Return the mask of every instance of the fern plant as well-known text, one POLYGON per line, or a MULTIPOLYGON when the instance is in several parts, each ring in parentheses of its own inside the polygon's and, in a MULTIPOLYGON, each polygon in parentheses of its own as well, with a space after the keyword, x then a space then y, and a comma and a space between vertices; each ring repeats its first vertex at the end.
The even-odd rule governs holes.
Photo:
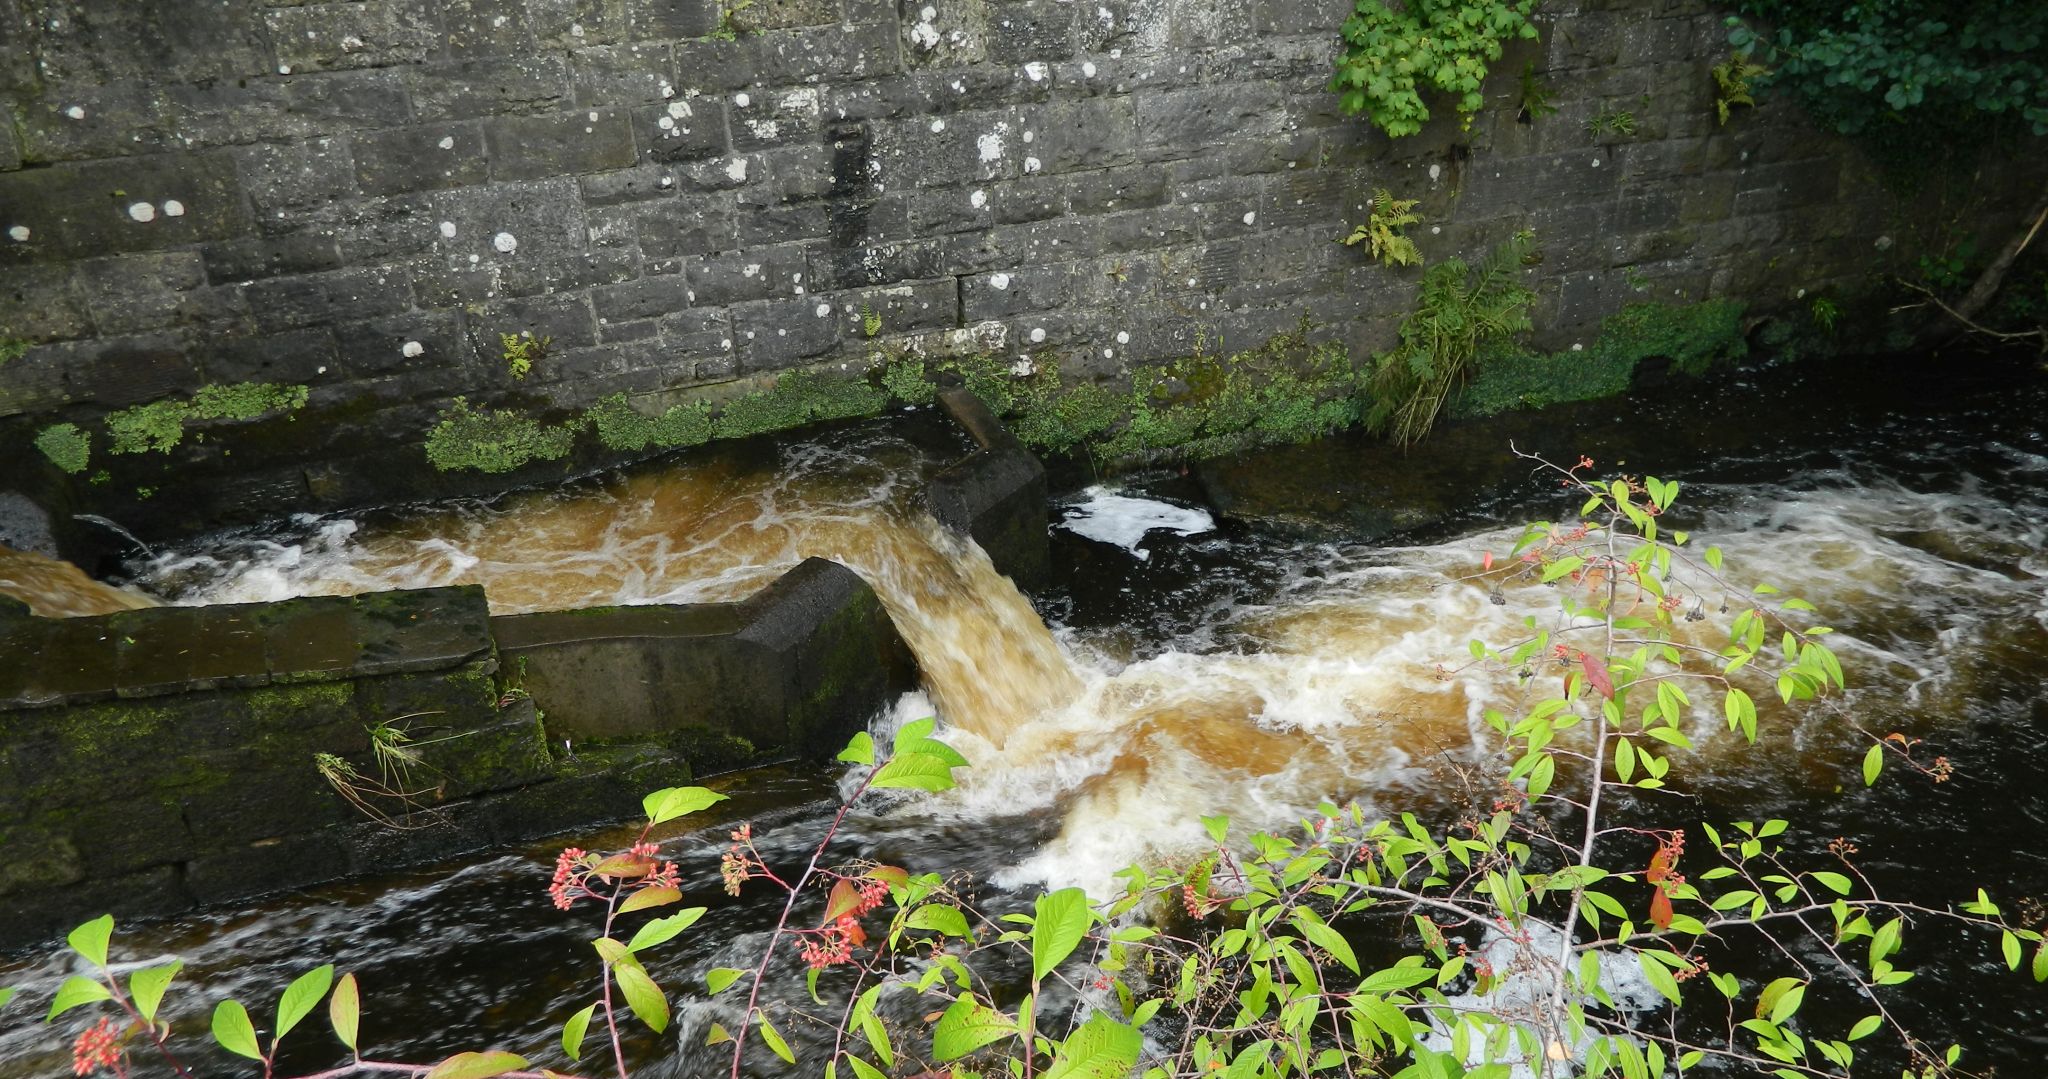
POLYGON ((1412 212, 1419 200, 1393 198, 1387 189, 1381 188, 1373 198, 1367 222, 1358 226, 1343 242, 1349 247, 1365 243, 1371 256, 1379 260, 1387 267, 1421 264, 1422 258, 1414 243, 1401 232, 1405 226, 1419 222, 1420 216, 1412 212))
POLYGON ((1369 387, 1371 401, 1364 418, 1368 429, 1404 446, 1416 444, 1428 433, 1447 400, 1460 385, 1484 349, 1532 327, 1527 310, 1535 294, 1516 279, 1516 271, 1534 254, 1534 232, 1523 229, 1495 249, 1476 269, 1453 257, 1426 270, 1415 310, 1402 322, 1397 346, 1375 356, 1369 387))
POLYGON ((1755 107, 1750 80, 1769 75, 1770 71, 1763 66, 1751 62, 1739 52, 1732 52, 1729 58, 1711 68, 1711 73, 1716 85, 1715 104, 1719 125, 1725 125, 1731 117, 1733 107, 1738 105, 1755 107))

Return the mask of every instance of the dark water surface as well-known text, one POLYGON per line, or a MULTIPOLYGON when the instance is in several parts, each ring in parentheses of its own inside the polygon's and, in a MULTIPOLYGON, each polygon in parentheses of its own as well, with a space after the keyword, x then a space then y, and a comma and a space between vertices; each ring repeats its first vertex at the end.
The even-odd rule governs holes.
MULTIPOLYGON (((1445 585, 1445 575, 1505 546, 1502 527, 1571 512, 1505 446, 1685 481, 1670 527, 1689 528, 1765 580, 1797 580, 1838 629, 1855 724, 1923 740, 1916 755, 1953 761, 1955 777, 1940 784, 1896 769, 1869 791, 1856 775, 1864 737, 1838 718, 1767 725, 1764 748, 1713 752, 1671 798, 1622 810, 1643 826, 1786 816, 1806 849, 1851 836, 1861 865, 1890 897, 1942 906, 1985 887, 2012 909, 2048 892, 2048 464, 2048 381, 2024 366, 1897 360, 1816 365, 1449 429, 1408 457, 1351 437, 1261 454, 1205 472, 1125 477, 1123 492, 1196 506, 1210 497, 1246 516, 1185 538, 1155 532, 1132 552, 1055 530, 1059 584, 1039 599, 1084 689, 1055 722, 1015 720, 1006 742, 963 738, 976 774, 958 798, 865 803, 831 854, 966 874, 993 912, 1024 905, 1038 883, 1093 883, 1148 842, 1166 850, 1212 805, 1277 826, 1326 795, 1448 814, 1460 808, 1398 738, 1331 769, 1263 739, 1279 728, 1328 756, 1369 739, 1329 704, 1386 683, 1443 744, 1457 750, 1475 703, 1433 690, 1427 664, 1461 657, 1465 638, 1498 629, 1486 604, 1445 585), (1205 770, 1164 775, 1157 746, 1215 751, 1205 770), (1170 732, 1158 742, 1113 742, 1139 727, 1170 732), (1076 764, 1054 759, 1049 746, 1071 744, 1076 764), (1278 752, 1270 768, 1231 762, 1278 752)), ((365 995, 364 1043, 378 1059, 432 1060, 459 1050, 502 1046, 559 1068, 558 1022, 591 999, 598 920, 585 908, 561 914, 544 895, 558 840, 423 871, 308 890, 245 912, 211 912, 117 932, 116 957, 140 965, 174 953, 187 959, 167 1012, 196 1048, 214 999, 232 992, 266 1025, 277 990, 297 972, 325 961, 358 973, 365 995)), ((741 1000, 688 993, 711 966, 751 967, 781 904, 764 890, 734 903, 721 892, 717 866, 731 827, 745 819, 776 866, 797 867, 834 806, 836 772, 796 768, 714 779, 733 799, 666 841, 684 868, 685 902, 711 912, 648 965, 678 1004, 671 1035, 628 1034, 629 1055, 643 1076, 722 1075, 725 1052, 700 1046, 712 1021, 733 1025, 741 1000)), ((1910 935, 1900 965, 1922 972, 1896 999, 1929 1041, 1964 1043, 1970 1068, 2018 1077, 2048 1071, 2048 990, 2002 970, 1995 940, 1932 927, 1910 935)), ((0 985, 24 985, 26 995, 0 1014, 0 1076, 65 1076, 76 1012, 46 1029, 35 1022, 68 962, 39 954, 0 962, 0 985)), ((288 1039, 283 1071, 329 1067, 341 1056, 318 1015, 288 1039)), ((1870 1009, 1819 985, 1808 1009, 1846 1022, 1870 1009)), ((808 1075, 822 1071, 822 1030, 786 1025, 808 1075)), ((802 1002, 800 962, 779 956, 778 1000, 802 1002)), ((631 841, 625 828, 573 837, 592 850, 631 841)), ((203 1074, 239 1074, 231 1059, 198 1051, 203 1074)), ((752 1074, 790 1072, 756 1048, 752 1074)), ((921 709, 912 699, 882 725, 921 709)))

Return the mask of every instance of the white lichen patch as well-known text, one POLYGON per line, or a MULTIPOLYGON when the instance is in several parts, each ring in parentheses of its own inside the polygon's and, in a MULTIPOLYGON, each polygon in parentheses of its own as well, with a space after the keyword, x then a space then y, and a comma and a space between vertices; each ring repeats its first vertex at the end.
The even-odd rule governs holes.
POLYGON ((1032 343, 1041 343, 1045 341, 1047 336, 1046 330, 1041 327, 1035 327, 1029 333, 1029 338, 1032 343))
POLYGON ((930 125, 930 130, 934 133, 939 133, 945 131, 945 121, 942 119, 934 119, 930 125))
POLYGON ((64 114, 69 118, 73 120, 84 120, 87 114, 85 110, 82 106, 73 105, 64 110, 64 114))
POLYGON ((1041 61, 1034 61, 1024 65, 1024 71, 1028 78, 1033 82, 1043 81, 1048 76, 1048 65, 1041 61))
POLYGON ((509 254, 515 251, 518 245, 517 237, 508 232, 499 232, 493 239, 493 246, 499 252, 509 254))
POLYGON ((1009 132, 1009 125, 1005 122, 998 122, 992 131, 978 137, 976 143, 980 162, 986 165, 1000 162, 1005 154, 1004 137, 1009 132))
POLYGON ((972 207, 979 210, 987 205, 987 196, 985 191, 981 190, 976 190, 971 193, 969 200, 972 207))
POLYGON ((735 95, 733 99, 734 104, 738 107, 743 108, 749 107, 751 103, 750 95, 744 92, 735 95))
POLYGON ((1027 156, 1024 162, 1023 169, 1026 174, 1032 174, 1040 171, 1042 167, 1042 163, 1040 159, 1034 156, 1027 156))
POLYGON ((152 221, 156 218, 157 212, 154 206, 146 202, 137 202, 130 205, 127 209, 128 215, 135 221, 145 223, 152 221))
POLYGON ((186 212, 186 208, 183 203, 174 199, 163 201, 161 208, 162 214, 167 217, 182 217, 186 212))
POLYGON ((32 235, 31 231, 27 226, 15 225, 8 229, 8 237, 16 242, 27 242, 32 235))
POLYGON ((1245 225, 1249 226, 1255 223, 1257 215, 1256 211, 1250 211, 1243 215, 1242 220, 1245 225))
POLYGON ((748 167, 748 160, 743 157, 735 157, 725 168, 726 176, 736 182, 743 182, 747 179, 748 167))
POLYGON ((439 224, 439 232, 444 239, 452 239, 456 237, 458 231, 456 225, 451 221, 444 221, 439 224))
POLYGON ((765 141, 774 140, 779 136, 780 130, 779 122, 772 120, 748 120, 749 129, 756 138, 765 141))
POLYGON ((408 358, 416 358, 424 354, 426 347, 419 341, 406 341, 401 348, 401 354, 408 358))

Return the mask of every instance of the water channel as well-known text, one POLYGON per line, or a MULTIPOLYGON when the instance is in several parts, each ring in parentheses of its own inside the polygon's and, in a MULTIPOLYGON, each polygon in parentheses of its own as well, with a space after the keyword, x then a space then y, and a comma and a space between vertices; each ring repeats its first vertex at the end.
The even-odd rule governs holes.
MULTIPOLYGON (((1047 885, 1106 889, 1118 867, 1199 846, 1204 813, 1280 828, 1328 798, 1452 820, 1469 797, 1458 777, 1488 752, 1480 711, 1517 708, 1528 691, 1509 675, 1440 676, 1473 639, 1508 640, 1524 615, 1555 610, 1554 592, 1535 585, 1505 588, 1500 605, 1468 578, 1486 552, 1506 552, 1524 520, 1567 516, 1574 508, 1507 458, 1508 445, 1685 483, 1671 524, 1720 545, 1741 581, 1794 581, 1835 627, 1851 687, 1845 709, 1766 710, 1764 746, 1743 746, 1706 713, 1682 793, 1639 811, 1646 823, 1789 817, 1809 850, 1853 836, 1860 863, 1892 897, 1943 906, 1981 885, 2008 899, 2048 895, 2048 785, 2048 396, 2042 382, 2007 369, 1930 373, 1904 360, 1821 364, 1449 429, 1410 459, 1355 437, 1269 452, 1207 473, 1168 472, 1064 483, 1053 542, 1057 582, 1032 605, 976 551, 916 512, 916 479, 948 452, 943 435, 870 424, 798 442, 717 449, 573 486, 499 501, 290 522, 204 541, 134 564, 132 586, 169 602, 225 602, 480 580, 498 611, 737 598, 807 554, 838 558, 868 577, 921 661, 926 688, 875 719, 878 731, 931 711, 973 766, 953 793, 865 801, 833 853, 961 874, 996 911, 1047 885), (1900 773, 1865 791, 1856 769, 1867 741, 1855 727, 1921 740, 1915 754, 1954 763, 1945 783, 1900 773), (1312 510, 1262 522, 1212 514, 1244 478, 1314 493, 1312 510), (1359 526, 1388 491, 1429 508, 1389 535, 1359 526)), ((553 1035, 593 985, 592 919, 554 911, 544 891, 559 841, 120 931, 116 952, 127 962, 179 954, 209 995, 173 993, 172 1019, 198 1033, 217 994, 267 1001, 296 972, 325 961, 358 973, 366 996, 365 1038, 383 1059, 434 1059, 460 1049, 505 1046, 561 1067, 553 1035)), ((776 910, 723 896, 717 867, 731 827, 747 819, 769 859, 798 862, 834 806, 839 773, 796 766, 714 779, 733 799, 665 843, 684 865, 686 902, 712 912, 649 965, 664 986, 696 986, 711 966, 752 966, 776 910)), ((2048 994, 1999 965, 1996 942, 1929 928, 1903 959, 1923 972, 1905 991, 1923 1035, 1972 1047, 1965 1064, 2018 1076, 2048 1055, 2048 994)), ((723 1050, 701 1048, 704 1032, 738 1003, 683 1001, 670 1037, 635 1039, 636 1075, 684 1077, 722 1072, 723 1050)), ((16 1012, 0 1026, 0 1076, 64 1075, 66 1047, 16 1012)), ((47 991, 68 969, 61 957, 0 959, 0 982, 47 991)), ((283 1066, 308 1071, 336 1062, 325 1035, 305 1034, 283 1066)), ((792 1030, 800 1060, 823 1059, 820 1033, 792 1030)), ((598 829, 573 841, 594 850, 631 834, 598 829)), ((782 983, 792 1004, 803 999, 794 955, 782 983)), ((779 1061, 755 1053, 758 1075, 783 1074, 779 1061)), ((1853 1018, 1855 1001, 1820 1001, 1853 1018)))

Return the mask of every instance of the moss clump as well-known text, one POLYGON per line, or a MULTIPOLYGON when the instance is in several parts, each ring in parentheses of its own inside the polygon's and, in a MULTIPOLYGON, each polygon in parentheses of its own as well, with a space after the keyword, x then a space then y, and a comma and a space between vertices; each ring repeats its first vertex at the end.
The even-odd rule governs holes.
POLYGON ((831 377, 813 372, 792 371, 782 374, 771 389, 746 395, 725 403, 712 427, 715 438, 738 438, 787 429, 807 423, 872 415, 881 411, 888 404, 888 393, 861 380, 831 377))
POLYGON ((585 413, 603 444, 613 450, 636 452, 650 447, 675 448, 698 445, 708 440, 713 432, 709 405, 701 402, 671 407, 659 416, 646 416, 630 408, 625 393, 618 393, 600 400, 585 413))
POLYGON ((908 356, 885 367, 879 381, 896 398, 917 404, 932 399, 931 372, 949 372, 1007 422, 1014 434, 1032 448, 1053 453, 1081 451, 1101 460, 1164 455, 1208 456, 1266 444, 1304 441, 1358 422, 1356 382, 1347 353, 1336 343, 1310 343, 1311 326, 1305 321, 1297 330, 1278 335, 1258 348, 1223 357, 1202 352, 1165 363, 1137 368, 1123 387, 1092 381, 1066 382, 1055 362, 1014 366, 988 355, 949 359, 930 365, 908 356))
POLYGON ((179 400, 162 400, 117 411, 106 416, 105 424, 111 439, 110 452, 116 454, 133 454, 154 451, 167 453, 182 441, 185 421, 190 417, 189 403, 179 400))
POLYGON ((505 473, 537 460, 557 460, 569 454, 579 424, 545 425, 514 410, 471 410, 465 398, 457 397, 450 408, 441 412, 425 443, 428 460, 438 471, 472 469, 488 473, 505 473))
POLYGON ((51 462, 66 473, 75 474, 85 471, 90 459, 91 434, 70 423, 60 423, 44 428, 36 438, 34 444, 51 462))
POLYGON ((22 357, 31 346, 31 342, 26 340, 4 337, 0 337, 0 367, 22 357))
POLYGON ((1630 305, 1603 322, 1599 337, 1590 349, 1542 354, 1523 351, 1503 351, 1484 358, 1478 374, 1453 406, 1454 415, 1483 416, 1520 408, 1539 408, 1563 402, 1596 399, 1626 391, 1641 361, 1658 356, 1669 359, 1674 371, 1699 376, 1718 364, 1741 358, 1749 351, 1741 328, 1743 305, 1726 299, 1683 305, 1644 303, 1630 305))
POLYGON ((202 387, 191 401, 191 417, 200 420, 253 420, 267 415, 294 412, 306 405, 309 394, 307 386, 257 383, 242 383, 233 385, 210 385, 202 387))
POLYGON ((258 383, 203 386, 190 400, 166 399, 110 413, 104 420, 112 442, 110 452, 121 455, 153 451, 167 453, 183 440, 185 423, 193 421, 243 421, 296 411, 306 404, 309 392, 307 386, 258 383))

